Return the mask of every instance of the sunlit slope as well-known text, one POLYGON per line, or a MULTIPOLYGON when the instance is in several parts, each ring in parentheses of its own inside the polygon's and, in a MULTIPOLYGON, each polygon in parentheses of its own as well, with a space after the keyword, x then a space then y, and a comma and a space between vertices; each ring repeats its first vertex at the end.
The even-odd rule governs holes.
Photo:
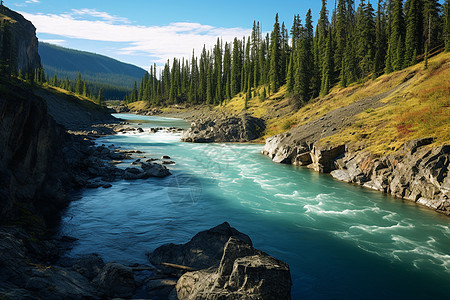
MULTIPOLYGON (((287 97, 285 87, 281 88, 279 92, 262 101, 258 95, 262 91, 261 87, 255 90, 255 96, 248 101, 248 112, 256 116, 265 118, 268 124, 265 137, 280 133, 294 127, 320 118, 331 111, 358 101, 379 101, 381 107, 366 110, 353 116, 352 125, 337 129, 335 134, 322 140, 322 143, 329 142, 333 144, 339 144, 355 142, 361 143, 366 148, 375 153, 386 153, 398 149, 405 141, 421 137, 434 137, 436 145, 450 141, 450 53, 445 53, 430 59, 426 70, 423 63, 389 74, 344 88, 336 87, 326 96, 314 99, 299 109, 296 108, 296 103, 287 97)), ((238 113, 245 111, 245 95, 240 94, 222 106, 215 109, 238 113)))

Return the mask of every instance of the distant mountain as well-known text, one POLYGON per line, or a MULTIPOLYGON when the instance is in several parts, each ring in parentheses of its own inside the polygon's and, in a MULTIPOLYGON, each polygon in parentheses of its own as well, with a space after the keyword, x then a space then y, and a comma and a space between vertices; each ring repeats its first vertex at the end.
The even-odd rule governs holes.
POLYGON ((42 42, 39 42, 39 52, 44 69, 46 74, 51 77, 55 74, 61 79, 68 76, 70 80, 75 80, 80 71, 84 80, 103 85, 119 87, 128 91, 132 89, 135 81, 140 82, 145 72, 145 70, 136 66, 118 61, 109 57, 93 53, 75 50, 62 47, 42 42))

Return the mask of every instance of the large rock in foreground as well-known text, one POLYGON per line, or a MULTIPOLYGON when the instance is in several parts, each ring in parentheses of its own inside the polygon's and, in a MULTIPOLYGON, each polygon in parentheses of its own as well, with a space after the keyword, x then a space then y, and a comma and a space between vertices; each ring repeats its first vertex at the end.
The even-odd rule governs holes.
POLYGON ((156 249, 149 257, 150 261, 163 271, 169 271, 168 268, 176 268, 170 271, 173 275, 178 269, 180 278, 177 282, 176 289, 178 299, 290 299, 291 279, 289 266, 285 263, 253 247, 249 237, 233 228, 227 222, 209 230, 201 232, 194 236, 190 242, 182 245, 167 244, 156 249))
POLYGON ((183 299, 290 299, 291 280, 289 266, 285 263, 272 257, 265 253, 254 248, 248 244, 238 239, 231 237, 225 247, 224 252, 219 267, 185 273, 178 281, 176 286, 178 299, 183 299))
POLYGON ((245 241, 247 244, 252 245, 251 239, 246 235, 233 228, 226 222, 208 230, 197 233, 188 243, 180 245, 174 244, 166 244, 156 249, 153 253, 149 254, 149 259, 152 264, 157 266, 163 263, 168 263, 186 266, 196 269, 208 268, 212 266, 218 266, 222 257, 224 247, 231 236, 245 241))
POLYGON ((200 143, 223 142, 245 142, 255 140, 261 136, 265 129, 265 125, 264 120, 247 115, 243 115, 238 117, 231 117, 212 119, 201 120, 192 123, 190 129, 183 133, 182 137, 182 141, 187 142, 200 143))

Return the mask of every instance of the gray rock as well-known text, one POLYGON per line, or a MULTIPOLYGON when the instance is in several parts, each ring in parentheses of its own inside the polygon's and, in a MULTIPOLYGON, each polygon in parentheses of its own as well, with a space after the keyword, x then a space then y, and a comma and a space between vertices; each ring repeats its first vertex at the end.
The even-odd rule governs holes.
POLYGON ((105 265, 105 264, 102 259, 98 254, 93 253, 93 254, 84 255, 77 259, 73 265, 72 268, 76 271, 90 280, 93 280, 99 273, 105 265))
POLYGON ((31 291, 43 299, 72 299, 93 298, 96 294, 95 288, 88 280, 88 279, 76 272, 55 266, 47 268, 39 268, 33 269, 32 276, 27 281, 25 287, 27 290, 31 291))
POLYGON ((225 246, 222 258, 218 268, 211 268, 184 274, 178 281, 176 286, 178 299, 290 299, 290 292, 292 283, 289 268, 287 264, 272 257, 265 253, 254 248, 241 240, 231 237, 225 246))
POLYGON ((154 163, 143 163, 142 162, 141 167, 143 170, 146 177, 155 177, 162 178, 171 175, 170 171, 164 166, 160 164, 154 163))
POLYGON ((180 245, 172 244, 167 244, 159 247, 152 252, 148 257, 151 263, 156 266, 160 266, 163 263, 169 263, 186 266, 196 269, 201 269, 208 268, 212 266, 218 266, 223 255, 223 248, 231 236, 245 241, 247 244, 252 245, 251 239, 246 235, 233 228, 226 222, 211 229, 196 234, 188 243, 180 245))
POLYGON ((264 120, 244 114, 245 115, 230 117, 226 117, 211 119, 200 120, 191 124, 191 128, 182 134, 182 141, 198 143, 223 142, 244 142, 253 140, 259 138, 265 130, 265 125, 264 120))
POLYGON ((131 297, 136 289, 136 283, 134 279, 134 275, 132 269, 123 265, 115 263, 107 263, 103 268, 98 275, 92 282, 97 285, 104 294, 109 297, 131 297))

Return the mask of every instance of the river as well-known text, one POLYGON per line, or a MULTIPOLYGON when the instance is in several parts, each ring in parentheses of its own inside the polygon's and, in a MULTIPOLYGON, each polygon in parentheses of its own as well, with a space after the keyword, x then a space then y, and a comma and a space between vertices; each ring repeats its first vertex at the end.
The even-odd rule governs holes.
MULTIPOLYGON (((250 236, 255 247, 290 264, 293 283, 292 292, 293 299, 337 299, 348 298, 371 299, 443 299, 448 297, 450 282, 450 219, 414 204, 378 192, 336 181, 331 176, 316 173, 304 168, 275 164, 267 157, 260 154, 263 145, 245 144, 193 144, 180 142, 180 135, 161 131, 157 133, 121 134, 98 139, 97 143, 145 151, 146 158, 167 155, 177 164, 168 166, 173 175, 163 179, 152 178, 145 180, 116 182, 111 189, 83 190, 64 213, 58 233, 79 238, 69 255, 97 252, 107 261, 148 263, 144 254, 165 243, 185 243, 196 233, 227 221, 234 227, 250 236)), ((121 114, 115 116, 134 122, 141 122, 144 129, 152 127, 188 126, 183 120, 121 114)))

